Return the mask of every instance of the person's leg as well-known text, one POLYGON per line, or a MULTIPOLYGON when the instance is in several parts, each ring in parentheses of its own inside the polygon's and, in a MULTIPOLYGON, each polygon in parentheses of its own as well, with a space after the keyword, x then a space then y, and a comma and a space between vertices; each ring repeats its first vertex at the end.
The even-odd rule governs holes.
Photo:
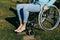
POLYGON ((24 23, 21 29, 18 31, 16 32, 23 32, 21 31, 25 30, 27 21, 28 21, 29 13, 29 11, 34 12, 39 12, 40 10, 40 5, 29 4, 25 4, 23 8, 24 16, 24 20, 23 21, 24 23))
POLYGON ((20 14, 20 10, 24 7, 20 5, 22 4, 18 4, 16 7, 17 12, 19 19, 20 23, 19 27, 15 30, 13 31, 18 31, 22 26, 23 25, 22 22, 22 18, 20 14))
MULTIPOLYGON (((25 8, 24 8, 27 4, 23 4, 20 6, 24 6, 23 8, 23 12, 24 16, 23 14, 24 18, 23 23, 21 27, 18 27, 17 33, 18 32, 22 32, 20 31, 25 30, 27 21, 29 15, 29 11, 28 13, 25 8), (26 16, 25 17, 25 15, 26 15, 26 16)), ((18 15, 19 15, 19 14, 18 13, 18 15)), ((20 23, 20 25, 21 25, 21 24, 20 23)))

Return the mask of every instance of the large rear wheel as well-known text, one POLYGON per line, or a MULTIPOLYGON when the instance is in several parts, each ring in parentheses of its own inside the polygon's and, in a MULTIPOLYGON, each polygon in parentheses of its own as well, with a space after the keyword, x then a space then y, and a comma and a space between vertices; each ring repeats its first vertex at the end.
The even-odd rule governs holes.
POLYGON ((44 10, 41 10, 38 17, 38 21, 40 26, 43 30, 52 30, 56 28, 57 27, 59 23, 60 15, 58 8, 54 5, 50 6, 50 8, 44 12, 42 11, 44 10))

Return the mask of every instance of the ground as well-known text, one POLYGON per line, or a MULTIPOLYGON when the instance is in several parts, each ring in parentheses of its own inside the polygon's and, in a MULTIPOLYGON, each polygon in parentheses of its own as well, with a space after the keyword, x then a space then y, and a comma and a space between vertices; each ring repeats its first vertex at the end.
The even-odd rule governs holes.
POLYGON ((51 31, 46 31, 34 29, 35 33, 34 35, 30 36, 29 36, 26 34, 19 34, 14 32, 14 31, 18 25, 19 24, 18 19, 16 15, 15 13, 14 15, 14 11, 16 14, 15 9, 17 3, 15 2, 10 1, 6 0, 0 0, 0 40, 60 40, 60 23, 57 28, 51 31))

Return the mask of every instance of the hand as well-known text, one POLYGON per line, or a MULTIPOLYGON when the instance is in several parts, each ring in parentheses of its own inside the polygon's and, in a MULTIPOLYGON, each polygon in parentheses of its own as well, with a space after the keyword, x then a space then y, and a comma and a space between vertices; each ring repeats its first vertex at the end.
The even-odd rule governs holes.
POLYGON ((44 7, 43 13, 44 12, 47 10, 48 10, 48 6, 47 5, 45 6, 44 7))

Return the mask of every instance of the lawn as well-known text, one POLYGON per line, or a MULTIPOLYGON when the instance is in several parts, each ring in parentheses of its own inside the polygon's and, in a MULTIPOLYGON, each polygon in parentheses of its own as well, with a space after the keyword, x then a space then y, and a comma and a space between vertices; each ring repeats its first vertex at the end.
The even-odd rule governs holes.
MULTIPOLYGON (((9 1, 7 0, 0 0, 0 40, 23 40, 26 35, 27 37, 27 34, 18 34, 13 31, 15 30, 19 23, 18 19, 16 15, 16 10, 15 12, 16 4, 17 4, 15 0, 15 2, 10 0, 9 1), (14 15, 14 13, 15 13, 15 14, 14 15)), ((60 40, 60 23, 59 26, 55 29, 52 31, 46 31, 34 29, 35 32, 34 37, 35 39, 33 40, 60 40)))

